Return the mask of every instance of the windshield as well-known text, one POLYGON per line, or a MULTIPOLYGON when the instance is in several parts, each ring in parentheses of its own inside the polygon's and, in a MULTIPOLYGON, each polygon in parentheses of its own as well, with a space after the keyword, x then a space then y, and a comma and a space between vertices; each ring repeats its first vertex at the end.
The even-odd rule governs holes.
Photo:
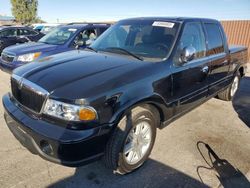
POLYGON ((59 27, 54 29, 39 40, 39 42, 40 42, 48 44, 61 45, 68 41, 68 39, 78 30, 74 28, 63 27, 59 27))
POLYGON ((167 57, 173 45, 175 37, 179 27, 179 23, 165 21, 143 20, 126 20, 119 22, 110 28, 99 37, 91 46, 94 49, 98 51, 105 51, 113 53, 121 53, 127 55, 132 54, 144 60, 151 61, 159 61, 167 57), (126 50, 126 51, 130 53, 122 53, 126 50))

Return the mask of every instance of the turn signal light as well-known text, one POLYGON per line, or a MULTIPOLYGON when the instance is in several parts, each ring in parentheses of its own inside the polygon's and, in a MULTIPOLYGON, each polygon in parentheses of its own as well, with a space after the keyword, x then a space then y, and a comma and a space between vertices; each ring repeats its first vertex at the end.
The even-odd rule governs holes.
POLYGON ((36 52, 38 53, 34 53, 34 59, 38 58, 41 54, 41 52, 36 52))
POLYGON ((86 108, 79 110, 79 119, 82 120, 86 121, 95 120, 96 118, 96 112, 93 110, 86 108))

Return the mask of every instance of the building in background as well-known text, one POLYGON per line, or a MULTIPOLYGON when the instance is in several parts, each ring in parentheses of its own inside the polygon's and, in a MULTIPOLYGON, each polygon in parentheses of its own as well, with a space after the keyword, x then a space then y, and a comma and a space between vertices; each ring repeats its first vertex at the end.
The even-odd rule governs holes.
POLYGON ((15 20, 15 18, 11 16, 4 16, 0 15, 0 26, 3 25, 10 25, 14 24, 15 20))
MULTIPOLYGON (((248 47, 248 57, 250 57, 250 20, 232 20, 228 21, 221 21, 228 39, 228 43, 231 45, 242 45, 248 47)), ((249 59, 248 60, 249 62, 249 59)))

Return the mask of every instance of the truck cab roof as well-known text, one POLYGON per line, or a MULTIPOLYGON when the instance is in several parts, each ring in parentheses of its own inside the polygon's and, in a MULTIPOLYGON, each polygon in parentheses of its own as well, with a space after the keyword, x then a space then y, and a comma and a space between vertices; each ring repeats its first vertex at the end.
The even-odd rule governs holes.
POLYGON ((121 20, 121 21, 136 20, 147 20, 164 21, 170 21, 185 22, 196 21, 211 22, 216 22, 216 23, 220 22, 214 19, 207 18, 203 18, 187 17, 135 17, 137 18, 133 18, 121 20))

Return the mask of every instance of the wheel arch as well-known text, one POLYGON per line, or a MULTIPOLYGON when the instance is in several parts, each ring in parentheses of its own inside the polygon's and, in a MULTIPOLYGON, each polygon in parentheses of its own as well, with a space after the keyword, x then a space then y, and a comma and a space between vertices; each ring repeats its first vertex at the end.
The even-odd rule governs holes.
POLYGON ((110 121, 111 122, 115 122, 116 125, 120 120, 121 120, 124 115, 137 106, 146 106, 146 108, 151 109, 149 110, 159 117, 158 120, 159 120, 158 125, 157 127, 160 128, 161 122, 167 121, 166 120, 166 114, 165 112, 168 108, 163 98, 156 94, 154 94, 154 95, 146 97, 143 97, 139 99, 136 99, 132 101, 128 104, 123 105, 118 108, 118 109, 113 115, 110 121))
POLYGON ((241 78, 245 76, 246 71, 246 67, 245 67, 241 64, 240 64, 235 68, 234 73, 234 75, 238 73, 240 73, 241 78))
POLYGON ((243 66, 240 66, 238 70, 240 74, 241 78, 242 77, 245 75, 245 71, 243 66))

